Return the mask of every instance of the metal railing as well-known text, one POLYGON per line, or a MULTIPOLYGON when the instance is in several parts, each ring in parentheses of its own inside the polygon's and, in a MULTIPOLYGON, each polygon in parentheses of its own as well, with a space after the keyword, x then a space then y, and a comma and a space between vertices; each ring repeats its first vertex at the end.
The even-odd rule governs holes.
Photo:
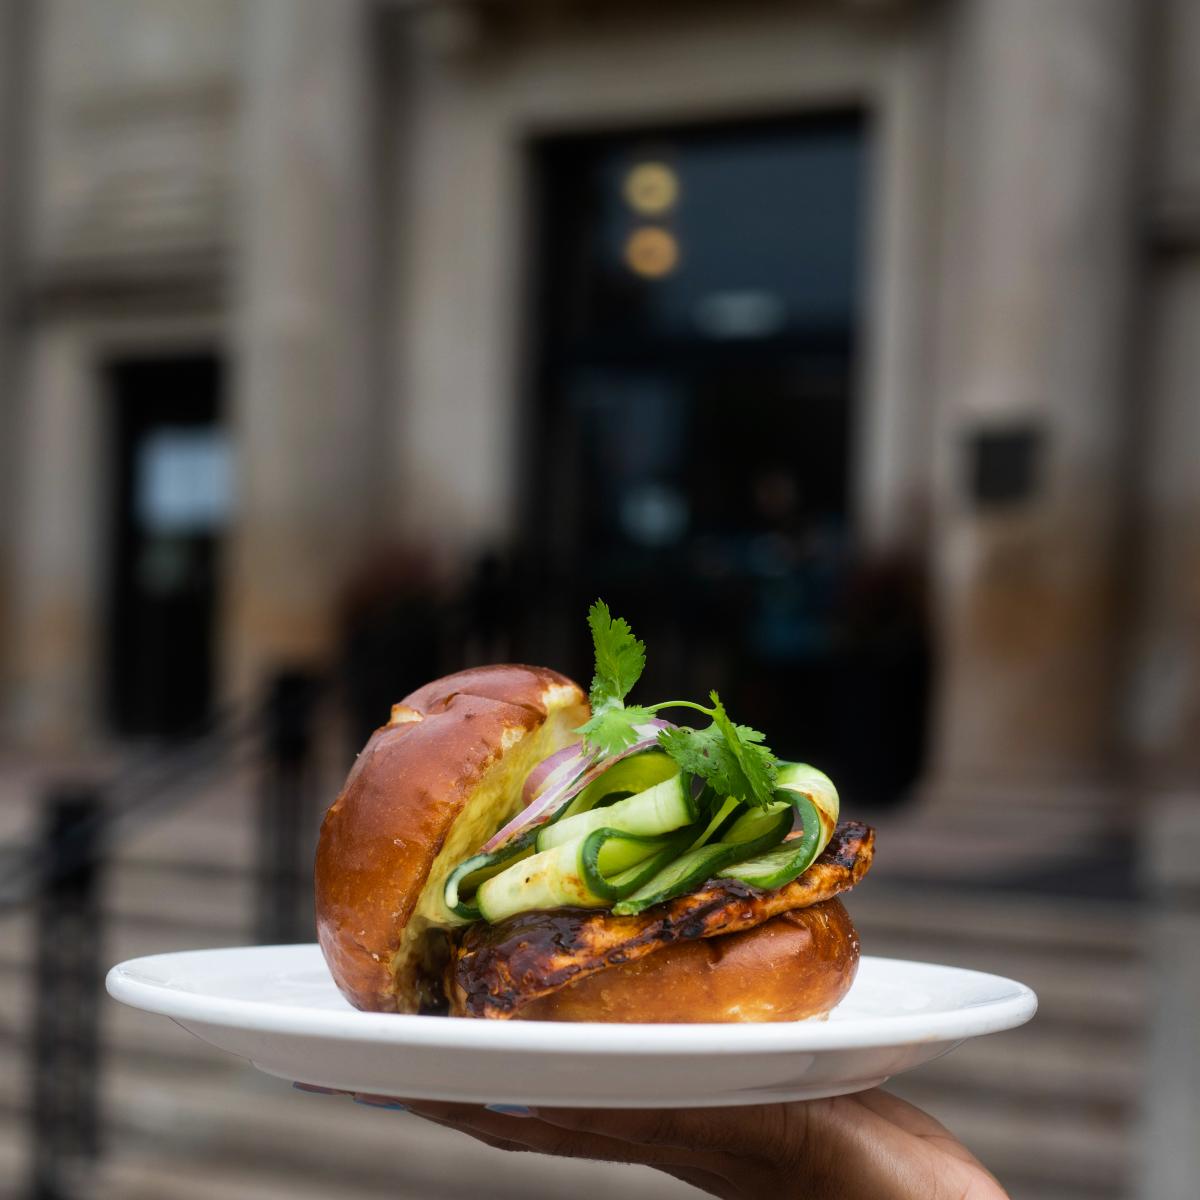
POLYGON ((99 1153, 98 1086, 100 1008, 96 991, 102 978, 99 889, 102 849, 99 837, 101 800, 96 788, 80 785, 57 788, 48 799, 43 815, 41 843, 49 852, 42 861, 53 868, 46 872, 35 898, 36 963, 32 1037, 29 1042, 33 1057, 31 1192, 34 1200, 64 1200, 75 1193, 73 1180, 80 1167, 99 1153), (61 862, 55 862, 52 847, 70 848, 61 862))
POLYGON ((35 1200, 74 1200, 100 1154, 100 991, 103 985, 106 919, 102 884, 112 848, 150 821, 184 805, 213 774, 254 767, 257 781, 254 929, 265 944, 309 939, 310 928, 300 915, 300 902, 311 882, 312 860, 309 838, 318 801, 315 746, 317 709, 331 687, 303 671, 284 671, 276 675, 261 707, 224 714, 183 744, 150 754, 110 778, 58 781, 48 788, 35 844, 0 848, 0 861, 7 863, 0 895, 0 914, 26 908, 33 913, 34 998, 27 1044, 32 1078, 30 1195, 35 1200))

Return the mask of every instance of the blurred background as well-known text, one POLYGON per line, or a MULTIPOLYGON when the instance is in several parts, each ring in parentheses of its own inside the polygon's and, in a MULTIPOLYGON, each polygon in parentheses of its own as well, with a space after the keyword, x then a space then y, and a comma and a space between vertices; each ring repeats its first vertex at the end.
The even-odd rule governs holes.
POLYGON ((502 1155, 411 1119, 296 1093, 152 1018, 108 1003, 98 979, 112 961, 166 949, 312 938, 308 877, 316 822, 365 736, 420 681, 477 662, 516 657, 587 675, 586 603, 602 594, 651 647, 645 695, 723 694, 738 719, 769 730, 776 751, 823 765, 840 784, 844 810, 879 825, 878 866, 849 903, 867 952, 971 965, 1028 981, 1043 1003, 1031 1027, 974 1043, 894 1085, 961 1135, 1020 1200, 1185 1200, 1200 1174, 1200 7, 1191 0, 764 0, 0 0, 0 1193, 48 1199, 557 1197, 605 1186, 644 1200, 696 1194, 648 1171, 502 1155))

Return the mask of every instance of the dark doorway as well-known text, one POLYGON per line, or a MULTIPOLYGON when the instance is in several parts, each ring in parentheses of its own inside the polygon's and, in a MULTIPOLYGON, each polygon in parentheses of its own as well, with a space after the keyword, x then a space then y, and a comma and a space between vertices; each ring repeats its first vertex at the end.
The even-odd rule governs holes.
POLYGON ((213 354, 191 354, 172 357, 116 360, 105 367, 111 417, 114 476, 107 707, 112 731, 124 736, 180 736, 197 729, 209 715, 213 700, 213 646, 219 545, 229 516, 232 482, 228 436, 221 423, 222 367, 213 354))
POLYGON ((719 686, 735 718, 769 730, 777 753, 822 764, 864 803, 888 803, 916 777, 922 751, 926 677, 919 616, 905 629, 899 669, 878 660, 873 631, 854 618, 863 577, 849 520, 855 411, 854 375, 868 150, 867 128, 859 114, 546 140, 534 148, 538 256, 534 279, 535 397, 528 437, 525 579, 541 602, 529 633, 529 650, 587 673, 581 615, 597 593, 630 619, 651 650, 644 695, 694 696, 719 686))

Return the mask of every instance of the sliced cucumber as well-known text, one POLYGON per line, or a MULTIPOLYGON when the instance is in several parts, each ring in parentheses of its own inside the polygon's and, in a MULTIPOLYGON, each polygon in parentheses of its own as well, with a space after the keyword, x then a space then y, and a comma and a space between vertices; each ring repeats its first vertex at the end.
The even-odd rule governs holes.
POLYGON ((679 768, 663 751, 651 749, 621 760, 609 768, 585 788, 550 821, 547 827, 609 803, 614 799, 634 795, 668 779, 678 772, 679 768))
POLYGON ((775 848, 755 857, 732 864, 717 872, 719 877, 734 878, 763 890, 772 890, 788 884, 804 873, 823 849, 822 834, 822 823, 816 807, 807 797, 797 796, 795 808, 801 828, 798 835, 792 836, 775 848))
POLYGON ((568 907, 604 907, 609 899, 592 890, 583 876, 580 860, 581 839, 531 855, 482 883, 476 894, 476 905, 483 919, 494 923, 521 912, 568 907))
POLYGON ((671 763, 674 773, 661 781, 609 806, 593 809, 543 827, 539 833, 537 843, 540 851, 582 839, 595 830, 605 828, 640 836, 658 836, 689 825, 695 821, 697 813, 696 806, 691 796, 690 777, 683 775, 675 764, 671 763))
POLYGON ((668 863, 657 873, 613 907, 613 913, 620 915, 634 915, 654 905, 692 890, 739 853, 720 843, 715 843, 690 850, 668 863))
POLYGON ((773 803, 764 810, 716 796, 709 787, 694 799, 692 781, 663 752, 651 750, 618 763, 583 791, 558 819, 493 855, 478 855, 461 863, 446 882, 445 904, 459 921, 483 918, 494 923, 520 912, 568 907, 611 908, 618 915, 634 914, 690 891, 716 876, 738 880, 763 891, 781 887, 803 874, 829 842, 840 811, 837 793, 827 776, 806 764, 782 764, 773 803))
POLYGON ((654 875, 685 848, 680 835, 668 838, 637 836, 606 828, 593 831, 583 841, 580 852, 581 873, 590 890, 610 901, 618 900, 631 893, 654 875))
POLYGON ((683 850, 695 833, 691 827, 666 837, 643 836, 608 828, 591 831, 586 837, 524 857, 480 884, 474 901, 481 918, 494 923, 521 912, 568 907, 603 907, 635 890, 683 850))
POLYGON ((701 797, 701 804, 707 798, 711 806, 712 816, 704 830, 696 840, 691 848, 695 848, 713 841, 719 840, 741 813, 746 810, 746 805, 730 796, 718 803, 710 788, 707 787, 701 797))
POLYGON ((735 822, 723 840, 694 848, 668 863, 655 875, 612 907, 615 914, 623 915, 635 914, 655 905, 693 890, 728 865, 755 857, 778 845, 791 829, 793 819, 791 805, 779 802, 767 811, 756 810, 735 822), (744 818, 756 818, 752 822, 744 818))
POLYGON ((776 784, 776 789, 806 797, 816 809, 821 828, 820 844, 817 853, 821 852, 831 839, 839 818, 840 804, 838 793, 834 785, 827 775, 812 766, 802 763, 786 763, 779 766, 776 784))
POLYGON ((530 833, 495 852, 473 855, 458 865, 447 878, 444 891, 445 906, 461 923, 469 923, 480 919, 481 913, 473 901, 478 887, 510 866, 534 853, 534 834, 530 833))
POLYGON ((717 840, 729 843, 745 843, 757 841, 761 835, 780 826, 786 812, 790 829, 793 806, 789 801, 780 799, 774 802, 765 809, 757 808, 750 808, 736 816, 717 840))
POLYGON ((581 863, 586 876, 594 875, 598 878, 616 875, 658 853, 668 843, 666 838, 632 835, 615 829, 598 829, 583 839, 580 847, 581 863))

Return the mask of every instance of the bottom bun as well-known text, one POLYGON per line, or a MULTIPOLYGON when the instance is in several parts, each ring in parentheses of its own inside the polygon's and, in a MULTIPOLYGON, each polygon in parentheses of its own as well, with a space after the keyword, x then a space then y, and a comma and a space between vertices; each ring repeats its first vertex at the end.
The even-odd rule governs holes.
POLYGON ((788 912, 749 930, 704 939, 681 942, 637 960, 602 970, 522 1007, 513 1019, 574 1021, 676 1023, 792 1021, 827 1014, 845 995, 854 980, 859 960, 859 939, 847 911, 836 898, 813 906, 788 912))

